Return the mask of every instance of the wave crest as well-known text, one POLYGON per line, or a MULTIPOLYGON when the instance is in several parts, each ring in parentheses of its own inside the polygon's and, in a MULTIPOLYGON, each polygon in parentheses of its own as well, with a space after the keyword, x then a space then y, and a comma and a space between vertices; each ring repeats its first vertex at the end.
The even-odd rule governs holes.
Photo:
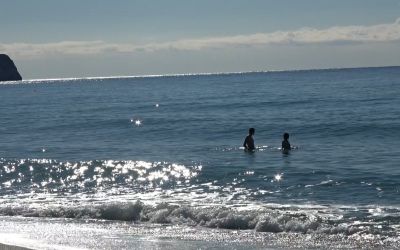
MULTIPOLYGON (((289 210, 287 209, 267 208, 256 210, 240 210, 233 208, 220 206, 216 207, 206 206, 200 207, 182 206, 173 204, 163 203, 156 205, 147 205, 140 201, 134 202, 126 202, 122 203, 118 202, 88 206, 71 206, 67 207, 59 206, 48 207, 28 206, 13 206, 9 205, 0 208, 0 214, 10 216, 42 217, 63 218, 90 219, 129 221, 140 223, 149 223, 178 225, 199 226, 211 228, 243 230, 253 230, 259 232, 267 232, 274 233, 287 232, 307 234, 311 233, 321 233, 330 235, 339 234, 347 235, 364 234, 395 236, 398 223, 391 226, 387 226, 389 222, 385 222, 386 227, 383 231, 378 219, 374 221, 369 218, 363 218, 362 214, 358 217, 351 219, 336 219, 331 216, 327 216, 315 210, 308 211, 293 209, 289 210)), ((392 221, 399 220, 398 216, 392 221)))

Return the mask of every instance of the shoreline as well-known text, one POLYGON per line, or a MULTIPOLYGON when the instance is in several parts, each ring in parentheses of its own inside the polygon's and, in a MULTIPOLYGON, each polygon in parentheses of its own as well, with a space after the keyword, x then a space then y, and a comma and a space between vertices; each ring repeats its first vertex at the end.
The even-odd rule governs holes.
POLYGON ((259 232, 252 230, 244 230, 209 228, 193 226, 177 226, 165 224, 135 223, 101 220, 88 221, 83 219, 39 218, 3 217, 0 221, 0 231, 5 237, 3 241, 9 244, 0 243, 0 250, 64 249, 167 249, 171 250, 206 249, 228 250, 233 249, 242 249, 246 250, 257 249, 330 249, 332 245, 336 249, 357 249, 361 248, 374 249, 399 249, 398 237, 381 237, 381 235, 363 234, 352 234, 348 235, 344 233, 332 234, 321 233, 315 234, 309 234, 289 232, 276 233, 272 232, 259 232), (13 234, 6 236, 6 232, 1 232, 3 229, 9 231, 13 230, 13 234), (21 244, 21 243, 28 247, 19 247, 12 244, 21 244))

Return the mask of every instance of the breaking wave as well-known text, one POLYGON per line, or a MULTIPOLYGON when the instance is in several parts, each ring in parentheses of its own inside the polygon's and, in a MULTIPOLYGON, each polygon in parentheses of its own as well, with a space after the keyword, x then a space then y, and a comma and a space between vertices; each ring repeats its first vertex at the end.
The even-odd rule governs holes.
MULTIPOLYGON (((274 233, 291 232, 306 234, 313 233, 353 235, 358 234, 375 234, 381 236, 398 237, 400 225, 400 208, 387 206, 344 206, 300 204, 294 205, 268 202, 255 199, 264 191, 242 186, 236 178, 227 183, 205 182, 201 178, 202 166, 198 164, 186 165, 164 162, 126 161, 107 160, 67 162, 45 159, 24 159, 18 160, 0 159, 1 198, 0 215, 7 216, 66 218, 124 221, 139 223, 148 223, 195 226, 224 229, 249 230, 274 233)), ((275 191, 278 195, 281 191, 278 185, 276 190, 265 193, 271 199, 275 191)), ((314 186, 335 184, 331 179, 314 186)), ((243 173, 243 177, 253 178, 254 172, 243 173)), ((306 189, 312 188, 309 184, 306 189)))
POLYGON ((399 236, 397 232, 400 220, 400 210, 395 208, 359 208, 305 207, 267 207, 256 209, 238 209, 233 207, 215 206, 207 206, 195 207, 163 203, 156 205, 147 205, 139 200, 134 202, 114 202, 105 204, 89 205, 67 206, 26 206, 9 204, 0 208, 0 215, 8 216, 43 217, 60 218, 93 219, 127 221, 138 223, 146 223, 199 226, 211 228, 245 230, 254 230, 258 232, 269 232, 276 233, 283 232, 336 234, 350 235, 357 234, 376 234, 385 237, 399 236))

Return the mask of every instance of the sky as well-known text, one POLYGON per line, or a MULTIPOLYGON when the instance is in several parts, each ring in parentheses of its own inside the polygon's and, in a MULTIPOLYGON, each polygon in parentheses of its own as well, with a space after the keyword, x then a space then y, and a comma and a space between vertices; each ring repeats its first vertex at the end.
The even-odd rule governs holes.
POLYGON ((400 0, 192 0, 7 0, 0 0, 0 53, 8 54, 14 61, 24 79, 147 75, 284 70, 357 67, 400 66, 400 0))

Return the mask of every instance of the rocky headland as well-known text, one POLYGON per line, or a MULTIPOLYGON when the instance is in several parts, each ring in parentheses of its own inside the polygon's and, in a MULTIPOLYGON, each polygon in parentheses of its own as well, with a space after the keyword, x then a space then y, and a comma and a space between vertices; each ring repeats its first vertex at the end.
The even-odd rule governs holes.
POLYGON ((14 63, 8 55, 4 54, 0 54, 0 81, 17 81, 22 80, 22 78, 16 67, 14 63))

